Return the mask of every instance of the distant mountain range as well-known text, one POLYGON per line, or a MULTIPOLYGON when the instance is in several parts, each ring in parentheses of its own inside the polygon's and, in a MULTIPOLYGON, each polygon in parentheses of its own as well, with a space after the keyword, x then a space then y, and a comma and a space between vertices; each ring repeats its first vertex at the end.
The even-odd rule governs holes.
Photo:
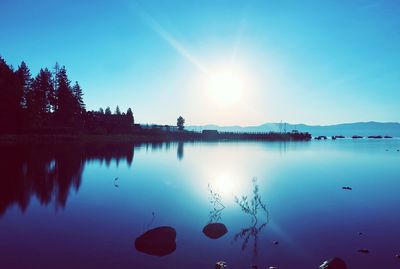
POLYGON ((300 132, 309 132, 314 136, 318 136, 322 135, 329 136, 337 135, 350 136, 356 135, 365 136, 380 135, 384 136, 386 135, 396 137, 400 137, 400 123, 396 122, 359 122, 355 123, 348 123, 332 125, 312 125, 300 124, 278 123, 267 123, 256 126, 225 126, 211 125, 189 126, 186 127, 187 130, 193 130, 197 131, 208 130, 215 130, 229 132, 279 132, 285 130, 289 132, 293 130, 297 130, 300 132))

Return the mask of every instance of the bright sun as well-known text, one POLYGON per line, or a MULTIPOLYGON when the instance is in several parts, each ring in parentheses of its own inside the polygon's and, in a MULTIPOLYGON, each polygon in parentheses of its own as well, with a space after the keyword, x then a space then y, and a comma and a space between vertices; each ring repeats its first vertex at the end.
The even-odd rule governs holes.
POLYGON ((223 70, 225 71, 214 72, 209 78, 207 84, 207 90, 209 95, 214 102, 219 105, 232 105, 237 104, 240 100, 242 96, 243 92, 243 80, 239 73, 232 70, 223 70))

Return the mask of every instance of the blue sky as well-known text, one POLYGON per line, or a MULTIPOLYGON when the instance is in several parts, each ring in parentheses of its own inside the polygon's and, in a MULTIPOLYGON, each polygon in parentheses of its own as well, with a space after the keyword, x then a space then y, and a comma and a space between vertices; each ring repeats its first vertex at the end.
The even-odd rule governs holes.
POLYGON ((400 30, 400 3, 396 1, 189 1, 105 1, 45 0, 40 1, 2 0, 0 4, 0 54, 10 64, 17 66, 24 59, 35 75, 41 67, 52 67, 56 61, 66 66, 70 79, 79 81, 84 91, 88 109, 110 106, 114 110, 117 104, 123 111, 132 106, 136 121, 143 123, 175 124, 178 115, 184 115, 188 124, 253 125, 268 122, 284 121, 293 123, 326 124, 359 121, 400 121, 400 30), (240 84, 240 96, 228 104, 221 102, 220 97, 228 92, 213 93, 209 86, 210 77, 225 70, 234 70, 234 81, 229 84, 240 84))

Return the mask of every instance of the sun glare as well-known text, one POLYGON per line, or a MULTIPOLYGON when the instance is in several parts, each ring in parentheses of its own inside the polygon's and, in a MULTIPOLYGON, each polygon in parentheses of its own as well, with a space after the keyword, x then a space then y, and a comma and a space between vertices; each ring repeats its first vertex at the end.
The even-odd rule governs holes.
POLYGON ((237 104, 240 100, 242 96, 243 92, 243 78, 238 73, 231 70, 225 70, 216 72, 209 76, 207 86, 207 90, 210 97, 216 104, 221 105, 232 105, 237 104))
POLYGON ((212 184, 215 188, 215 190, 223 196, 227 196, 234 195, 235 192, 238 191, 235 184, 235 178, 231 175, 227 173, 220 173, 215 175, 213 179, 212 184))

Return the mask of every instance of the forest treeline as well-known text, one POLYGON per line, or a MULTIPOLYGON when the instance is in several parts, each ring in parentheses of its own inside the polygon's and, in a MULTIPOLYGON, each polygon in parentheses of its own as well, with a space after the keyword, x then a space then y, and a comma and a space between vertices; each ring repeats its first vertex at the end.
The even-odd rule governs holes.
POLYGON ((56 63, 53 69, 42 68, 36 76, 32 77, 29 69, 25 62, 21 62, 16 70, 5 61, 0 55, 0 133, 72 133, 83 132, 94 133, 129 132, 133 125, 134 121, 132 110, 129 108, 126 113, 121 113, 118 106, 113 114, 108 106, 104 111, 101 107, 98 111, 86 111, 85 104, 83 98, 83 90, 77 81, 72 84, 67 75, 66 67, 56 63))

